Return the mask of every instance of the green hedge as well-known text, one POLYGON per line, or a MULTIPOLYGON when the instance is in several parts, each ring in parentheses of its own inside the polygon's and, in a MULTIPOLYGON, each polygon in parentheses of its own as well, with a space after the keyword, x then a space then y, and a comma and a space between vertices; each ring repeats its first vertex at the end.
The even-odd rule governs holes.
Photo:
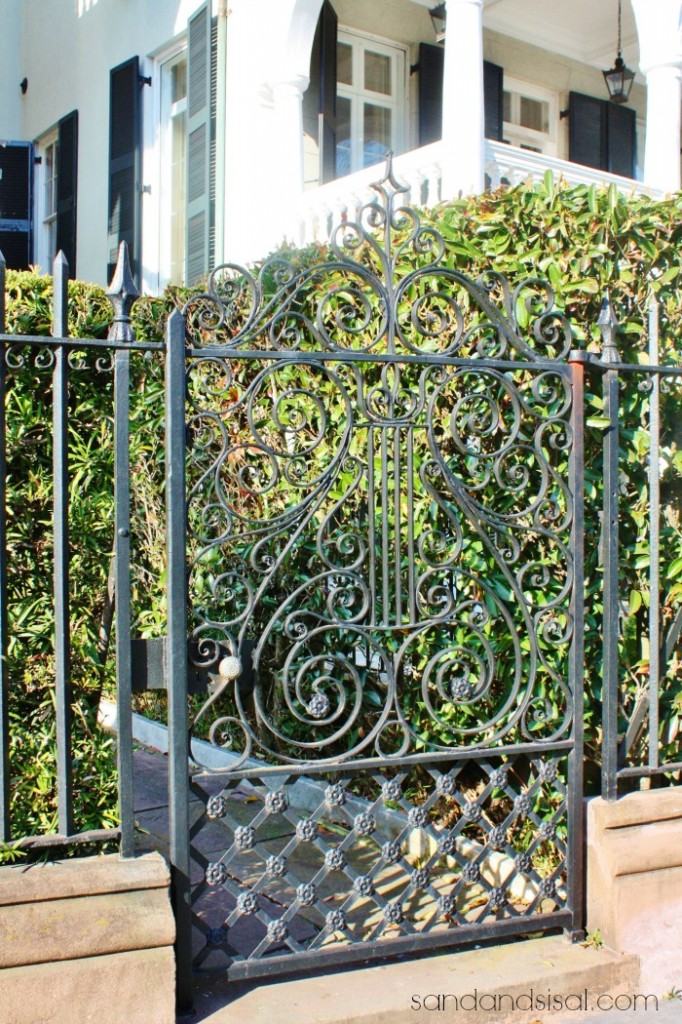
MULTIPOLYGON (((532 275, 546 276, 574 327, 576 347, 599 349, 597 319, 602 297, 608 288, 620 325, 618 341, 625 360, 646 361, 646 313, 651 293, 658 295, 662 313, 662 362, 680 364, 682 305, 679 246, 682 199, 658 202, 593 187, 563 187, 548 177, 541 185, 528 185, 446 204, 425 216, 447 239, 445 263, 473 276, 494 268, 515 282, 532 275)), ((15 777, 14 804, 18 832, 40 831, 54 821, 54 771, 45 751, 52 741, 49 722, 52 684, 51 511, 50 373, 28 361, 10 374, 8 405, 10 584, 13 590, 11 667, 13 728, 12 769, 15 777)), ((73 636, 77 710, 76 756, 81 828, 94 828, 113 821, 115 778, 112 745, 98 731, 93 714, 101 688, 114 686, 111 662, 100 665, 97 650, 113 541, 111 419, 112 377, 89 356, 73 372, 70 424, 73 636)), ((157 357, 136 355, 133 359, 133 396, 131 424, 136 560, 133 600, 138 630, 147 636, 164 632, 163 563, 163 451, 156 432, 163 416, 161 363, 157 357)), ((621 663, 633 699, 646 677, 647 553, 647 396, 634 387, 623 392, 621 459, 623 631, 621 663)), ((682 598, 681 502, 682 436, 678 436, 679 392, 674 388, 663 396, 665 471, 663 479, 663 624, 669 623, 682 598)), ((601 693, 601 574, 598 546, 590 542, 587 554, 587 665, 586 730, 590 765, 599 765, 601 693)), ((51 281, 32 272, 7 272, 7 312, 9 332, 47 335, 50 329, 51 281)), ((600 444, 603 427, 599 379, 588 387, 587 518, 589 539, 598 537, 601 494, 600 444)), ((69 325, 72 335, 105 337, 111 311, 103 290, 78 282, 69 285, 69 325)), ((167 312, 187 299, 187 291, 173 289, 158 299, 143 298, 136 303, 133 320, 138 339, 160 341, 167 312)), ((661 739, 664 756, 676 755, 680 688, 675 660, 666 679, 661 739)), ((284 253, 299 267, 325 257, 323 249, 284 253)))
MULTIPOLYGON (((15 836, 40 834, 57 829, 54 691, 52 564, 52 412, 50 350, 8 347, 7 406, 8 512, 9 645, 12 806, 12 831, 15 836)), ((73 360, 69 406, 69 486, 72 673, 75 690, 73 748, 75 818, 77 831, 109 827, 116 822, 117 784, 114 742, 97 725, 96 714, 102 687, 112 690, 115 684, 113 658, 104 659, 100 638, 113 542, 113 472, 112 429, 113 378, 108 357, 97 366, 101 351, 73 360)), ((10 333, 48 336, 51 330, 52 279, 32 272, 7 272, 7 328, 10 333)), ((69 331, 70 335, 105 339, 113 310, 102 289, 77 281, 69 282, 69 331)), ((140 299, 135 316, 135 331, 141 339, 160 341, 171 297, 161 300, 140 299)), ((133 452, 137 478, 145 479, 143 462, 151 446, 145 433, 133 430, 133 452)), ((133 406, 135 415, 141 416, 148 365, 137 359, 133 406)), ((160 370, 155 366, 151 375, 160 381, 160 370)))
MULTIPOLYGON (((448 242, 448 261, 474 276, 490 266, 514 280, 537 273, 548 279, 555 290, 557 304, 572 322, 577 348, 600 351, 600 332, 597 324, 602 299, 608 291, 619 325, 617 341, 623 362, 648 363, 647 315, 652 294, 661 305, 660 363, 682 367, 682 196, 658 202, 639 196, 622 196, 613 185, 607 189, 591 186, 563 187, 548 174, 541 185, 525 185, 476 200, 464 200, 444 206, 432 218, 448 242)), ((647 392, 639 389, 642 377, 630 377, 620 393, 620 595, 623 608, 619 666, 624 707, 629 715, 648 678, 648 625, 649 507, 647 471, 649 402, 647 392)), ((602 578, 599 545, 602 486, 601 442, 604 425, 600 376, 588 374, 586 381, 586 688, 585 723, 588 772, 594 784, 600 757, 602 681, 602 578)), ((682 389, 674 384, 661 395, 662 452, 661 507, 661 621, 664 635, 682 601, 682 422, 682 389)), ((682 711, 682 684, 676 655, 668 666, 661 693, 660 753, 663 760, 680 760, 679 724, 682 711)), ((642 742, 631 754, 635 763, 647 763, 642 742)))

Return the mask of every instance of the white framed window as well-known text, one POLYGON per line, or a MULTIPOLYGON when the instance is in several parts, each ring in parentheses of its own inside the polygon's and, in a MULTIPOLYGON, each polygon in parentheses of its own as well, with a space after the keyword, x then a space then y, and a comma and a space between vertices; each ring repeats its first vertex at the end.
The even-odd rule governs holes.
POLYGON ((404 150, 406 113, 405 104, 405 85, 406 51, 403 47, 381 41, 347 30, 339 30, 337 48, 337 133, 336 172, 339 177, 383 161, 389 149, 398 154, 404 150))
POLYGON ((185 284, 186 234, 187 125, 187 51, 184 47, 160 64, 160 121, 159 144, 160 164, 159 187, 159 240, 161 284, 185 284))
POLYGON ((210 150, 212 88, 210 74, 213 63, 210 42, 210 5, 204 2, 189 19, 187 31, 149 56, 151 67, 151 87, 143 92, 143 131, 142 278, 143 290, 159 294, 168 284, 183 285, 206 274, 211 260, 210 211, 213 167, 210 150), (190 98, 195 108, 190 111, 190 98), (200 231, 194 230, 199 221, 200 231))
POLYGON ((36 165, 35 212, 34 218, 36 227, 34 259, 44 272, 49 273, 57 250, 57 201, 58 147, 58 129, 54 128, 36 141, 36 156, 38 161, 36 165))
POLYGON ((550 90, 505 75, 503 99, 504 141, 517 147, 551 156, 557 156, 558 95, 550 90))

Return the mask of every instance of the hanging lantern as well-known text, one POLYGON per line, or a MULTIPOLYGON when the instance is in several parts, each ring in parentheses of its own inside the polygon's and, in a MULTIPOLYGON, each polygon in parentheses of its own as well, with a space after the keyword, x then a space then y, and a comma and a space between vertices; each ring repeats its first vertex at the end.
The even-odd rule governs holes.
POLYGON ((626 66, 622 58, 621 49, 621 34, 622 0, 618 0, 618 33, 617 56, 613 68, 602 72, 605 80, 611 101, 618 104, 627 103, 635 73, 626 66))

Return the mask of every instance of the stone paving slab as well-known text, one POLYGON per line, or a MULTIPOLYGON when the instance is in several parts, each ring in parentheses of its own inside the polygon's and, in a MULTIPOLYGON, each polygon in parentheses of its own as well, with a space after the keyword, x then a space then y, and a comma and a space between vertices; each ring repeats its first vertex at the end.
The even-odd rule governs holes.
POLYGON ((134 769, 133 790, 134 806, 137 812, 160 807, 166 807, 168 803, 168 761, 166 755, 137 748, 134 753, 134 769))
MULTIPOLYGON (((385 964, 293 979, 256 983, 204 982, 198 991, 193 1015, 178 1018, 208 1024, 301 1024, 308 1021, 318 1024, 424 1024, 436 1022, 478 1024, 565 1024, 582 1016, 586 1024, 613 1024, 614 1020, 627 1021, 626 1013, 587 1015, 572 1012, 561 1015, 527 1010, 522 1000, 518 1012, 509 1013, 509 1001, 525 996, 585 994, 590 1002, 607 993, 624 995, 636 991, 639 967, 637 958, 571 944, 562 937, 547 937, 415 959, 401 959, 385 964), (454 1000, 469 996, 469 1003, 459 1007, 454 1000), (474 999, 485 1007, 471 1005, 474 999)), ((680 1024, 682 1004, 661 1002, 659 1012, 650 1011, 646 1017, 632 1016, 633 1024, 680 1024)))

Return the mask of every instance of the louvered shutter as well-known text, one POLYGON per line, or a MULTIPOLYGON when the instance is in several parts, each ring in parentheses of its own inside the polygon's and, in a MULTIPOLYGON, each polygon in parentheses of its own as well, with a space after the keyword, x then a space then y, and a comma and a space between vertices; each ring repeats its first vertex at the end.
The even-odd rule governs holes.
POLYGON ((503 137, 503 68, 485 60, 483 66, 484 78, 485 138, 500 141, 503 137))
POLYGON ((336 143, 337 53, 338 19, 335 11, 329 0, 325 0, 321 11, 319 24, 320 38, 320 89, 319 126, 321 178, 324 183, 336 178, 336 143))
POLYGON ((593 97, 571 92, 569 96, 569 158, 572 162, 632 178, 635 173, 636 147, 636 116, 634 110, 593 97))
POLYGON ((605 105, 600 99, 572 92, 569 95, 569 161, 579 164, 605 170, 607 169, 605 105))
POLYGON ((31 215, 32 197, 33 148, 31 143, 23 142, 0 142, 0 250, 5 258, 7 267, 11 269, 27 269, 32 259, 32 220, 31 215))
POLYGON ((77 217, 78 144, 78 112, 74 111, 60 120, 58 128, 57 177, 57 198, 56 243, 57 251, 63 251, 68 263, 71 276, 76 277, 77 217))
POLYGON ((186 237, 186 281, 191 285, 208 274, 210 267, 210 241, 211 219, 210 183, 211 143, 211 5, 207 2, 201 6, 188 22, 188 123, 186 237))
MULTIPOLYGON (((442 138, 442 104, 444 61, 444 48, 421 42, 419 50, 419 145, 423 146, 442 138)), ((485 137, 492 139, 503 139, 503 68, 484 60, 483 68, 484 78, 484 99, 485 137)))
POLYGON ((612 173, 622 175, 629 178, 634 178, 636 169, 636 117, 635 110, 608 102, 607 137, 608 161, 608 170, 612 173))
POLYGON ((108 236, 109 262, 106 278, 111 279, 116 262, 120 241, 127 241, 133 275, 139 287, 139 269, 141 249, 141 88, 138 57, 134 57, 111 70, 110 75, 109 203, 108 208, 108 236))
POLYGON ((427 145, 442 138, 442 104, 444 61, 444 48, 421 42, 419 49, 419 70, 418 91, 419 113, 419 146, 427 145))
POLYGON ((320 156, 320 181, 325 182, 336 178, 336 143, 337 52, 338 20, 335 10, 329 0, 325 0, 320 13, 312 46, 310 70, 310 83, 303 97, 303 108, 304 130, 317 139, 320 156))

